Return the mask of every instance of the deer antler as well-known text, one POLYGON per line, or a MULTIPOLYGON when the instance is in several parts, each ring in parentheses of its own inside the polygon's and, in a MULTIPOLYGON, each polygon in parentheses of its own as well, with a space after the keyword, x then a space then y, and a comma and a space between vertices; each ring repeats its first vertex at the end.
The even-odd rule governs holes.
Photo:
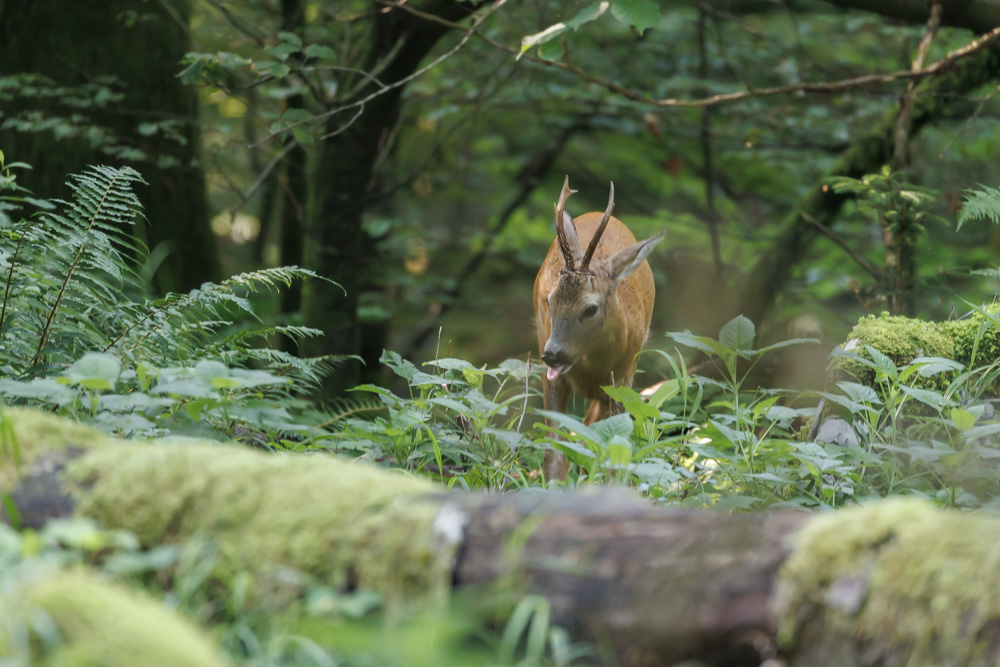
POLYGON ((601 221, 583 257, 579 271, 587 271, 593 255, 610 218, 614 207, 614 185, 611 181, 610 188, 609 200, 601 221))
POLYGON ((577 191, 569 189, 568 178, 567 174, 556 208, 555 213, 557 237, 558 243, 566 265, 566 270, 571 271, 575 271, 575 261, 572 247, 567 237, 563 222, 566 203, 570 195, 577 191))

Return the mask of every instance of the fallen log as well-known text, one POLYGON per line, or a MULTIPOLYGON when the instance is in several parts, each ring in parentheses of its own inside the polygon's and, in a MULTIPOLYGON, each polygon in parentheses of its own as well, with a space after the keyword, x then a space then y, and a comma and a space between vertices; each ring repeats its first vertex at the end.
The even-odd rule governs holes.
POLYGON ((792 665, 986 665, 1000 661, 1000 548, 1000 519, 938 509, 920 500, 894 500, 820 515, 786 512, 733 515, 659 509, 624 491, 566 494, 540 492, 499 495, 446 493, 430 482, 321 455, 275 455, 219 443, 145 443, 120 441, 41 413, 7 410, 24 460, 18 477, 7 463, 0 476, 21 508, 22 519, 36 525, 52 514, 85 515, 113 528, 131 530, 146 546, 183 541, 196 533, 212 535, 233 564, 255 573, 251 604, 278 605, 291 599, 287 583, 268 585, 277 568, 293 568, 341 589, 370 588, 384 595, 390 613, 416 600, 440 604, 459 590, 495 610, 510 609, 520 595, 543 595, 551 604, 553 620, 575 636, 610 648, 618 665, 671 665, 689 659, 708 665, 758 665, 771 658, 792 665))

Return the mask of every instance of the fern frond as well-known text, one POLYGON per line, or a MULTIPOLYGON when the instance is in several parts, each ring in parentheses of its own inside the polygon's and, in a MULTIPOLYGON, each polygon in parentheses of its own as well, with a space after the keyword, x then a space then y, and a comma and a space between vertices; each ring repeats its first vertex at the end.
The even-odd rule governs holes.
POLYGON ((995 224, 1000 223, 1000 188, 992 188, 981 185, 979 190, 966 190, 966 199, 959 213, 957 229, 961 228, 968 220, 988 220, 995 224))
POLYGON ((166 337, 165 332, 173 330, 183 322, 200 321, 204 327, 204 321, 210 319, 230 323, 233 312, 239 312, 256 317, 249 300, 243 294, 247 292, 255 293, 264 289, 276 291, 282 286, 286 287, 296 280, 322 277, 310 270, 293 266, 270 268, 239 274, 219 283, 205 283, 199 288, 184 294, 170 294, 162 300, 152 303, 146 314, 124 330, 104 348, 104 352, 121 347, 128 355, 145 346, 151 337, 166 337))
POLYGON ((135 184, 144 182, 138 172, 130 168, 90 167, 84 173, 71 177, 72 198, 68 201, 55 201, 58 206, 38 218, 21 220, 11 225, 0 242, 0 250, 9 264, 6 271, 3 301, 0 311, 0 342, 8 356, 6 360, 19 366, 19 374, 26 374, 33 366, 54 364, 67 364, 107 337, 100 326, 109 324, 108 314, 127 307, 121 296, 125 287, 138 283, 128 255, 136 249, 129 232, 132 221, 141 214, 140 204, 132 189, 135 184))
POLYGON ((318 411, 321 418, 317 424, 318 428, 328 430, 346 419, 360 417, 371 417, 386 413, 387 409, 384 403, 374 396, 359 395, 355 396, 339 398, 325 405, 323 409, 318 411))
POLYGON ((336 368, 346 360, 357 358, 351 355, 327 355, 316 357, 301 358, 284 351, 271 348, 236 347, 232 349, 219 351, 217 358, 227 364, 243 366, 252 362, 277 375, 293 380, 293 386, 310 391, 318 388, 324 379, 335 372, 336 368))

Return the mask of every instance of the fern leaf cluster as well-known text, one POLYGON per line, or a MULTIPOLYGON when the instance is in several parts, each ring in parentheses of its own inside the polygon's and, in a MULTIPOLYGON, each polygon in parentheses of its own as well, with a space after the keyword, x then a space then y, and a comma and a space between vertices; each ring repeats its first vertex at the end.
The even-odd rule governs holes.
POLYGON ((0 372, 6 399, 39 400, 63 409, 70 396, 81 396, 67 390, 109 392, 89 397, 94 420, 114 425, 132 424, 141 431, 152 432, 159 424, 147 419, 150 409, 173 411, 183 403, 188 414, 211 423, 250 419, 284 433, 298 430, 286 408, 293 405, 292 390, 313 390, 345 357, 329 356, 306 359, 266 346, 282 336, 295 340, 322 335, 319 330, 296 326, 243 327, 241 323, 256 317, 250 296, 257 292, 277 291, 297 280, 321 278, 311 271, 296 267, 271 268, 245 273, 181 294, 170 294, 154 301, 144 297, 145 288, 133 265, 146 249, 137 247, 130 231, 143 212, 133 187, 144 182, 139 173, 130 168, 93 167, 71 178, 72 197, 67 201, 46 202, 23 197, 0 153, 0 295, 0 372), (122 372, 111 378, 70 373, 75 368, 93 368, 110 363, 122 372), (27 202, 46 210, 28 217, 14 215, 27 202), (122 399, 146 394, 173 397, 145 403, 122 399), (238 396, 246 397, 238 407, 231 402, 238 396))
POLYGON ((977 190, 968 190, 966 199, 958 216, 958 226, 959 230, 969 220, 988 220, 995 224, 1000 223, 1000 188, 993 188, 982 186, 977 190))
POLYGON ((3 302, 0 306, 0 343, 5 367, 15 376, 34 374, 51 365, 65 365, 97 346, 111 333, 123 306, 120 295, 137 284, 135 272, 131 269, 128 255, 136 251, 129 227, 141 208, 131 186, 144 182, 138 172, 130 168, 91 167, 87 172, 72 177, 70 184, 73 195, 69 202, 56 201, 57 208, 35 217, 18 220, 5 229, 0 250, 0 265, 4 270, 3 302))

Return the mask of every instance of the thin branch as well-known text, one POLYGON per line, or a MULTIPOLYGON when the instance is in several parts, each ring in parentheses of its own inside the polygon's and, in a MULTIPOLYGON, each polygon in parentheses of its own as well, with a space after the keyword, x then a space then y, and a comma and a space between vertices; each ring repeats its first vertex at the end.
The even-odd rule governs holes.
POLYGON ((218 10, 224 17, 236 30, 250 38, 260 48, 264 48, 265 42, 261 36, 245 25, 233 15, 225 5, 217 0, 208 0, 208 4, 218 10))
POLYGON ((985 96, 971 115, 966 118, 962 124, 949 140, 945 147, 939 152, 939 157, 944 157, 960 134, 974 121, 979 117, 988 102, 998 93, 1000 93, 1000 84, 985 96))
MULTIPOLYGON (((747 90, 694 99, 665 98, 656 99, 590 74, 568 62, 548 60, 522 52, 519 47, 512 47, 501 43, 479 32, 477 23, 471 30, 471 34, 493 47, 519 56, 524 60, 569 72, 588 82, 602 87, 627 99, 657 107, 696 108, 731 103, 757 97, 767 97, 800 93, 833 93, 880 83, 890 83, 901 80, 918 81, 946 70, 957 62, 974 54, 1000 40, 1000 26, 982 35, 965 46, 949 53, 945 57, 918 71, 906 70, 865 75, 831 82, 811 82, 782 86, 747 90)), ((388 3, 422 18, 456 29, 465 30, 461 25, 412 8, 408 4, 388 3)))
POLYGON ((274 169, 288 154, 299 143, 292 138, 285 145, 268 163, 263 169, 256 180, 246 191, 239 194, 240 199, 239 203, 230 208, 228 212, 231 216, 239 211, 263 184, 269 175, 274 169))
MULTIPOLYGON (((706 219, 710 240, 714 267, 716 278, 720 278, 723 274, 723 266, 719 233, 719 219, 714 200, 714 175, 712 147, 711 125, 712 107, 705 107, 701 110, 700 139, 703 161, 703 176, 705 192, 707 215, 706 219)), ((708 62, 706 28, 707 12, 703 5, 699 8, 698 29, 699 74, 704 81, 708 78, 708 62)))
MULTIPOLYGON (((285 126, 282 130, 270 134, 267 138, 272 139, 281 134, 301 125, 318 123, 344 111, 355 108, 362 108, 371 101, 392 90, 403 86, 427 73, 454 55, 464 47, 476 32, 478 27, 498 9, 505 4, 507 0, 494 0, 493 4, 481 15, 473 17, 472 25, 467 29, 457 44, 425 66, 415 71, 411 74, 399 80, 386 85, 361 99, 324 112, 315 116, 285 126)), ((391 5, 395 7, 406 7, 406 5, 391 5)))
MULTIPOLYGON (((900 110, 895 130, 893 152, 891 163, 894 170, 902 169, 906 162, 908 140, 912 119, 912 114, 915 98, 915 90, 918 82, 910 79, 907 83, 900 100, 900 110)), ((942 10, 942 2, 934 2, 931 6, 930 14, 925 32, 918 46, 917 53, 912 63, 911 71, 916 72, 922 69, 934 37, 940 25, 942 10)))
POLYGON ((870 263, 853 250, 845 241, 836 235, 824 225, 813 217, 801 209, 796 209, 796 213, 809 224, 818 231, 825 235, 841 248, 863 269, 868 273, 877 281, 881 281, 881 275, 877 269, 870 263))

